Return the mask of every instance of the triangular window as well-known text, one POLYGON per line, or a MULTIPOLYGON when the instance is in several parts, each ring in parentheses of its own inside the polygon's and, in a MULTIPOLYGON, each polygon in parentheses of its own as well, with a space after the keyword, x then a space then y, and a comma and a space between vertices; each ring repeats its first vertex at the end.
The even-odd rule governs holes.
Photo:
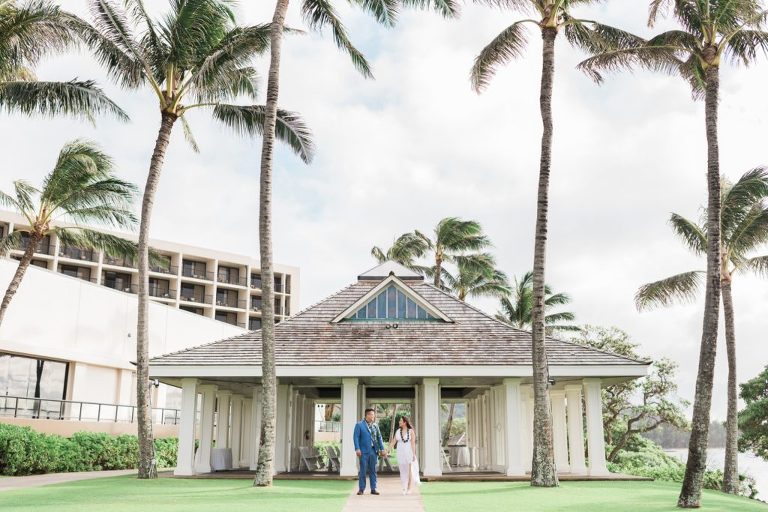
POLYGON ((393 284, 390 284, 348 318, 350 320, 417 320, 434 321, 439 320, 393 284))

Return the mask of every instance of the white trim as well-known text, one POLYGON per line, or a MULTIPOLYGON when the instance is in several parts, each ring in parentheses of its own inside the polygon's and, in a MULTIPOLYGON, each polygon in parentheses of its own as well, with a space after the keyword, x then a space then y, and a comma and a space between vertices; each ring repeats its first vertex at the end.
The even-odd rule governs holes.
MULTIPOLYGON (((281 378, 290 377, 458 377, 532 377, 532 368, 528 365, 397 365, 386 366, 366 365, 350 366, 276 366, 276 375, 281 378)), ((261 365, 198 365, 194 366, 175 365, 173 366, 150 366, 150 376, 155 377, 261 377, 261 365)), ((647 375, 648 365, 633 364, 635 365, 585 365, 549 366, 551 377, 624 377, 635 378, 647 375)))
POLYGON ((441 319, 446 322, 453 323, 453 321, 434 306, 429 303, 412 289, 405 284, 396 275, 391 275, 385 279, 337 316, 330 323, 337 323, 344 320, 359 310, 364 305, 390 284, 393 284, 403 293, 432 315, 441 319))

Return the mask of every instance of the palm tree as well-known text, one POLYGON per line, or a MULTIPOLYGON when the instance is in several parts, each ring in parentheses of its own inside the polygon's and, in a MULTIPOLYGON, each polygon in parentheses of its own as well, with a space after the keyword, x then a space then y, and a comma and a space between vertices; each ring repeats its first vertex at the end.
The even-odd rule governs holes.
MULTIPOLYGON (((274 343, 273 278, 272 243, 272 214, 271 210, 273 151, 277 118, 282 39, 289 0, 276 0, 270 32, 270 65, 268 74, 267 97, 264 121, 264 130, 260 166, 260 210, 259 215, 260 257, 263 286, 262 293, 264 306, 262 310, 262 414, 260 448, 256 474, 254 481, 254 486, 268 486, 272 484, 275 448, 276 408, 276 394, 277 384, 275 374, 274 343)), ((327 26, 331 28, 336 46, 350 56, 353 64, 364 77, 372 77, 370 66, 364 56, 350 41, 345 29, 330 0, 301 0, 301 9, 305 21, 311 29, 318 31, 327 26)), ((352 0, 353 4, 372 14, 377 21, 386 25, 393 25, 397 17, 400 0, 352 0)), ((457 11, 453 0, 408 0, 402 3, 411 6, 426 6, 433 1, 437 9, 447 16, 453 16, 457 11)))
MULTIPOLYGON (((262 105, 243 106, 226 103, 242 95, 255 100, 257 95, 256 72, 249 64, 255 55, 265 52, 269 46, 270 25, 238 26, 226 0, 175 0, 170 2, 170 10, 161 20, 155 21, 148 14, 141 0, 124 0, 125 8, 110 0, 88 0, 95 26, 82 25, 83 37, 114 80, 127 89, 148 88, 155 93, 160 116, 160 126, 150 164, 142 202, 138 250, 139 278, 137 344, 137 415, 140 451, 139 478, 156 478, 156 469, 152 454, 153 445, 148 373, 148 245, 152 210, 166 151, 174 125, 180 120, 186 139, 196 151, 197 146, 185 116, 190 110, 209 109, 215 119, 237 132, 253 136, 275 129, 275 123, 264 122, 270 115, 262 105)), ((279 117, 275 133, 307 162, 311 160, 313 148, 309 131, 296 113, 273 110, 271 115, 279 117)), ((271 307, 271 299, 265 299, 265 310, 271 307)))
POLYGON ((554 73, 555 40, 561 29, 570 44, 592 53, 623 44, 634 37, 625 32, 590 20, 576 18, 571 13, 571 7, 593 3, 597 0, 510 0, 502 3, 519 12, 534 12, 538 15, 537 19, 523 19, 515 22, 505 29, 484 48, 476 58, 470 76, 473 89, 479 93, 488 85, 497 66, 522 57, 527 43, 526 24, 533 25, 540 30, 543 41, 542 65, 540 95, 540 109, 543 125, 541 145, 533 269, 532 349, 534 403, 534 435, 531 486, 557 486, 558 482, 554 460, 552 436, 552 422, 547 388, 549 380, 544 340, 545 334, 545 268, 548 213, 548 199, 553 131, 552 107, 551 103, 554 73))
POLYGON ((417 264, 416 260, 424 255, 429 249, 429 239, 419 232, 417 231, 403 234, 394 240, 392 245, 386 250, 375 245, 371 250, 371 254, 380 264, 390 260, 398 263, 410 269, 417 271, 421 271, 424 269, 417 264))
POLYGON ((457 263, 455 275, 447 271, 443 272, 445 284, 450 291, 457 296, 459 300, 465 301, 467 297, 502 297, 510 293, 508 279, 505 273, 497 269, 495 259, 490 253, 479 253, 466 256, 456 256, 457 263))
MULTIPOLYGON (((720 278, 725 322, 725 334, 728 364, 728 403, 726 429, 726 449, 723 484, 723 492, 739 494, 738 455, 738 398, 736 364, 736 348, 733 301, 731 287, 732 279, 736 273, 754 272, 768 274, 768 255, 749 256, 757 247, 768 241, 768 204, 764 203, 768 195, 768 173, 765 168, 759 168, 745 173, 733 186, 724 180, 722 185, 721 252, 720 278)), ((657 306, 668 306, 675 301, 690 301, 698 294, 705 271, 693 270, 643 285, 636 294, 635 300, 639 311, 657 306)), ((697 255, 704 255, 707 247, 706 216, 697 223, 673 213, 670 222, 676 235, 697 255)))
MULTIPOLYGON (((519 329, 530 330, 532 323, 533 295, 533 273, 529 271, 524 274, 521 279, 515 278, 510 296, 501 296, 501 310, 496 315, 497 319, 519 329)), ((545 333, 549 336, 558 331, 581 331, 581 327, 561 322, 571 322, 575 320, 575 315, 571 312, 559 312, 549 313, 548 311, 552 308, 569 304, 572 300, 567 293, 554 293, 548 285, 545 288, 545 333)))
POLYGON ((69 115, 86 118, 92 121, 95 116, 106 112, 126 121, 128 116, 91 81, 72 80, 68 82, 46 82, 37 80, 32 68, 43 57, 52 53, 63 51, 75 45, 78 35, 74 29, 75 16, 65 12, 47 0, 27 0, 21 3, 14 0, 0 0, 0 108, 10 112, 20 112, 24 114, 69 115))
POLYGON ((135 228, 136 219, 130 208, 137 190, 134 185, 121 180, 113 174, 114 167, 111 158, 104 153, 92 142, 78 140, 66 144, 60 152, 53 170, 47 175, 39 189, 24 181, 15 181, 13 195, 0 191, 0 205, 13 209, 25 218, 30 227, 19 227, 0 240, 0 254, 7 255, 11 250, 20 248, 24 251, 14 275, 7 288, 0 307, 0 325, 41 241, 54 234, 62 244, 89 249, 97 249, 116 257, 133 257, 137 253, 135 244, 119 237, 90 229, 83 225, 94 224, 118 228, 135 228), (72 226, 63 227, 51 225, 56 220, 68 221, 72 226))
POLYGON ((681 76, 691 84, 694 98, 703 96, 705 101, 705 121, 707 144, 707 180, 708 190, 706 234, 707 246, 707 263, 703 325, 686 471, 677 505, 686 508, 699 507, 706 461, 706 455, 715 361, 720 297, 721 237, 720 177, 717 118, 718 114, 720 64, 723 57, 730 57, 733 61, 748 64, 755 60, 759 49, 768 50, 768 32, 761 30, 768 14, 756 0, 653 0, 650 5, 649 26, 653 26, 657 19, 671 7, 672 16, 682 27, 664 32, 648 40, 625 41, 623 47, 599 53, 578 65, 598 82, 602 80, 601 70, 611 71, 635 66, 681 76))

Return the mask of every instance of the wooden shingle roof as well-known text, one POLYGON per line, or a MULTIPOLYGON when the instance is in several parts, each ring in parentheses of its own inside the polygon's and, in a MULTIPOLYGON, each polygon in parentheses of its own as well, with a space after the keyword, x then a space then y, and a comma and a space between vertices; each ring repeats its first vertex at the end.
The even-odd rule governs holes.
MULTIPOLYGON (((276 325, 275 330, 277 366, 434 365, 531 365, 531 333, 509 326, 423 281, 405 280, 399 281, 449 317, 453 322, 400 321, 396 328, 384 321, 372 322, 350 321, 330 322, 338 315, 379 284, 380 280, 362 279, 337 293, 276 325)), ((153 367, 170 366, 261 365, 261 331, 254 331, 245 334, 154 358, 150 361, 153 367)), ((565 341, 547 339, 547 352, 549 365, 647 365, 645 361, 638 361, 565 341)))

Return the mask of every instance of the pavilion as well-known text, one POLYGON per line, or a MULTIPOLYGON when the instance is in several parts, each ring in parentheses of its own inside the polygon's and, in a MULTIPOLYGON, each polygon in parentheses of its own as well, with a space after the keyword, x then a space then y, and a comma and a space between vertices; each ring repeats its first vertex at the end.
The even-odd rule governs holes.
MULTIPOLYGON (((479 470, 517 478, 530 471, 532 452, 531 334, 505 324, 426 282, 421 275, 390 261, 363 273, 348 287, 276 325, 277 431, 275 470, 279 473, 300 470, 300 448, 314 446, 314 403, 341 403, 342 419, 341 477, 357 474, 352 429, 370 403, 410 403, 417 435, 421 468, 425 477, 439 477, 443 471, 440 425, 441 402, 460 401, 467 403, 467 441, 472 451, 473 465, 479 470)), ((192 475, 212 472, 212 449, 230 451, 233 468, 256 468, 261 417, 260 407, 261 345, 260 330, 153 358, 150 363, 151 377, 182 389, 182 407, 176 475, 192 475)), ((607 475, 602 418, 601 387, 646 375, 649 363, 626 358, 570 342, 547 338, 546 343, 549 367, 555 455, 558 472, 572 476, 599 477, 607 475)))

